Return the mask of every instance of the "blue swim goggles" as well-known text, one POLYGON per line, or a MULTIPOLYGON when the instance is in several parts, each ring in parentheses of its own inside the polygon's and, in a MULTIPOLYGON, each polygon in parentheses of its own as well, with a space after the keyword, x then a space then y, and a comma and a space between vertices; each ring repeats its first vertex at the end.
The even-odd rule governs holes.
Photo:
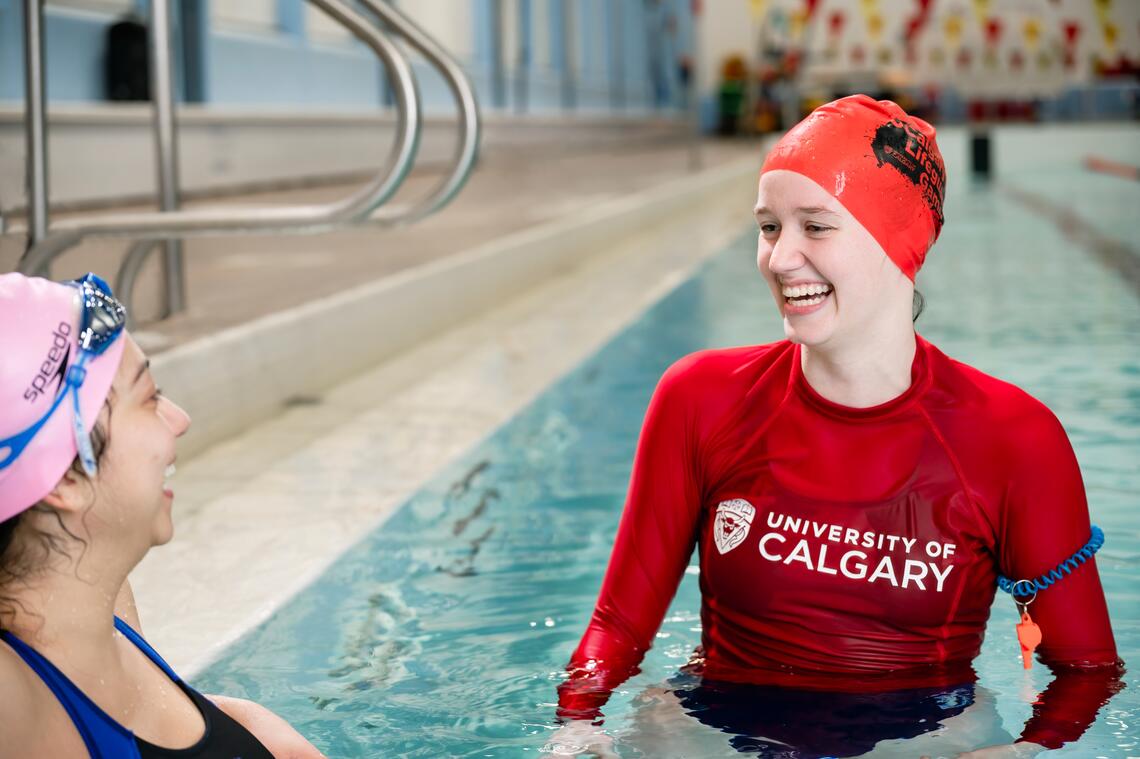
POLYGON ((82 420, 79 391, 86 378, 86 366, 89 360, 102 354, 123 332, 126 322, 126 310, 113 296, 110 286, 96 275, 90 273, 81 279, 66 283, 78 289, 81 300, 81 318, 78 338, 79 358, 68 370, 64 384, 51 406, 43 416, 31 426, 18 434, 0 441, 0 471, 13 463, 68 396, 73 400, 73 429, 79 457, 85 472, 92 477, 97 474, 97 465, 90 437, 82 420))

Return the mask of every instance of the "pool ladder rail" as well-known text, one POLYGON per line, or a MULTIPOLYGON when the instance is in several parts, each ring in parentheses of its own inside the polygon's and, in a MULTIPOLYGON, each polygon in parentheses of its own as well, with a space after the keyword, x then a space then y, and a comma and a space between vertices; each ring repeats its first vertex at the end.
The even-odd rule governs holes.
POLYGON ((354 9, 347 0, 309 0, 371 48, 386 67, 396 112, 396 136, 385 167, 359 191, 327 204, 279 206, 253 209, 227 206, 180 211, 177 166, 177 137, 174 116, 170 30, 170 0, 151 0, 149 46, 154 131, 156 136, 160 211, 83 216, 49 224, 43 0, 24 0, 24 18, 28 216, 26 227, 4 229, 4 218, 0 215, 0 233, 25 233, 28 243, 17 270, 28 275, 49 276, 52 261, 87 237, 123 237, 137 239, 122 262, 116 281, 116 292, 129 308, 135 281, 150 251, 163 244, 164 317, 185 309, 185 275, 180 242, 183 237, 255 232, 318 233, 352 225, 392 226, 414 222, 442 208, 462 190, 476 160, 480 136, 480 117, 473 87, 458 62, 421 28, 391 4, 380 0, 354 0, 378 18, 380 24, 354 9), (442 75, 456 101, 460 133, 450 169, 427 195, 411 204, 387 204, 409 174, 420 144, 422 105, 410 62, 385 32, 398 34, 442 75))

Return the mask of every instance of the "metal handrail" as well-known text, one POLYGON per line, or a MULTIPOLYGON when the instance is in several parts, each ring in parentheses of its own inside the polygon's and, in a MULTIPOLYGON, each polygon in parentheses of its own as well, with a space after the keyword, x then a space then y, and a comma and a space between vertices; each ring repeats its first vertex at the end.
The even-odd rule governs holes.
POLYGON ((454 151, 452 171, 429 193, 417 203, 398 206, 386 206, 373 213, 369 220, 384 226, 416 221, 436 211, 451 201, 464 185, 469 177, 477 156, 480 136, 480 122, 478 108, 473 86, 458 62, 420 27, 396 8, 394 3, 380 2, 376 0, 360 0, 361 4, 387 22, 414 48, 440 72, 455 99, 462 136, 454 151))
MULTIPOLYGON (((273 230, 318 232, 332 229, 339 223, 363 220, 394 194, 409 172, 419 144, 420 130, 420 99, 410 64, 396 46, 375 28, 371 22, 340 0, 311 0, 375 51, 392 73, 397 119, 397 140, 393 146, 389 171, 348 197, 330 204, 249 209, 226 208, 125 214, 70 219, 48 228, 46 236, 33 242, 20 261, 19 271, 28 274, 42 274, 53 259, 88 236, 164 237, 273 230)), ((29 65, 42 74, 42 48, 37 45, 29 65)), ((39 12, 43 0, 29 0, 27 12, 39 12)), ((29 102, 29 118, 36 123, 35 103, 29 102)), ((43 124, 43 112, 39 110, 39 124, 43 124)), ((403 19, 394 19, 393 25, 398 26, 403 19)))
MULTIPOLYGON (((138 240, 133 243, 121 262, 114 286, 114 291, 122 303, 127 306, 127 327, 133 331, 137 322, 134 317, 133 298, 134 288, 143 266, 153 250, 164 243, 163 238, 138 240)), ((170 312, 163 315, 169 316, 170 312)))
MULTIPOLYGON (((451 201, 464 185, 469 177, 477 156, 480 136, 480 118, 473 86, 458 62, 410 19, 402 14, 390 4, 361 0, 362 4, 374 12, 398 32, 440 72, 455 98, 462 137, 454 149, 452 170, 428 193, 417 203, 379 208, 366 222, 379 226, 392 226, 414 222, 436 211, 451 201)), ((133 301, 133 289, 143 267, 149 256, 161 241, 152 239, 143 239, 133 244, 121 264, 116 280, 115 291, 127 302, 133 301)))
MULTIPOLYGON (((152 0, 148 39, 150 51, 150 76, 154 126, 159 203, 159 210, 165 212, 178 210, 180 206, 178 145, 177 124, 175 118, 170 6, 170 0, 152 0)), ((186 298, 186 283, 183 241, 179 238, 167 238, 163 243, 162 270, 164 293, 162 316, 166 317, 185 310, 186 298)))
POLYGON ((48 191, 46 111, 46 84, 42 63, 45 44, 44 21, 41 2, 37 0, 26 0, 24 11, 25 77, 27 165, 26 177, 28 186, 27 213, 27 232, 31 241, 46 237, 48 221, 48 191))

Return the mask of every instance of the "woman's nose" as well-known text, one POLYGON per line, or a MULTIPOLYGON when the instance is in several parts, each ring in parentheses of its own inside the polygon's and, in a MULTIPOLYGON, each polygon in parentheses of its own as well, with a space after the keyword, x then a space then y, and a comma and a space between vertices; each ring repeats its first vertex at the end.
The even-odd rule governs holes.
POLYGON ((774 273, 782 273, 792 271, 802 266, 805 260, 798 244, 798 237, 785 231, 777 238, 768 261, 768 268, 774 273))
POLYGON ((179 406, 168 398, 163 397, 163 401, 160 412, 163 419, 173 434, 177 437, 182 436, 189 428, 191 420, 188 414, 179 406))

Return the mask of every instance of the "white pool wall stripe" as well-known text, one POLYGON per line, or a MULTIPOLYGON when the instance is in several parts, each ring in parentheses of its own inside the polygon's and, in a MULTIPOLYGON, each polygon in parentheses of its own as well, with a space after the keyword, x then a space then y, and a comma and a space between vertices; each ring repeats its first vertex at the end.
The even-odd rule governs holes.
MULTIPOLYGON (((186 458, 279 412, 289 398, 314 395, 373 366, 401 350, 442 331, 598 254, 646 226, 739 196, 742 185, 755 181, 759 160, 750 158, 603 204, 572 217, 534 227, 457 254, 188 343, 154 357, 153 366, 167 394, 178 399, 195 421, 180 445, 180 455, 186 458)), ((383 255, 383 233, 378 233, 376 255, 383 255)))

